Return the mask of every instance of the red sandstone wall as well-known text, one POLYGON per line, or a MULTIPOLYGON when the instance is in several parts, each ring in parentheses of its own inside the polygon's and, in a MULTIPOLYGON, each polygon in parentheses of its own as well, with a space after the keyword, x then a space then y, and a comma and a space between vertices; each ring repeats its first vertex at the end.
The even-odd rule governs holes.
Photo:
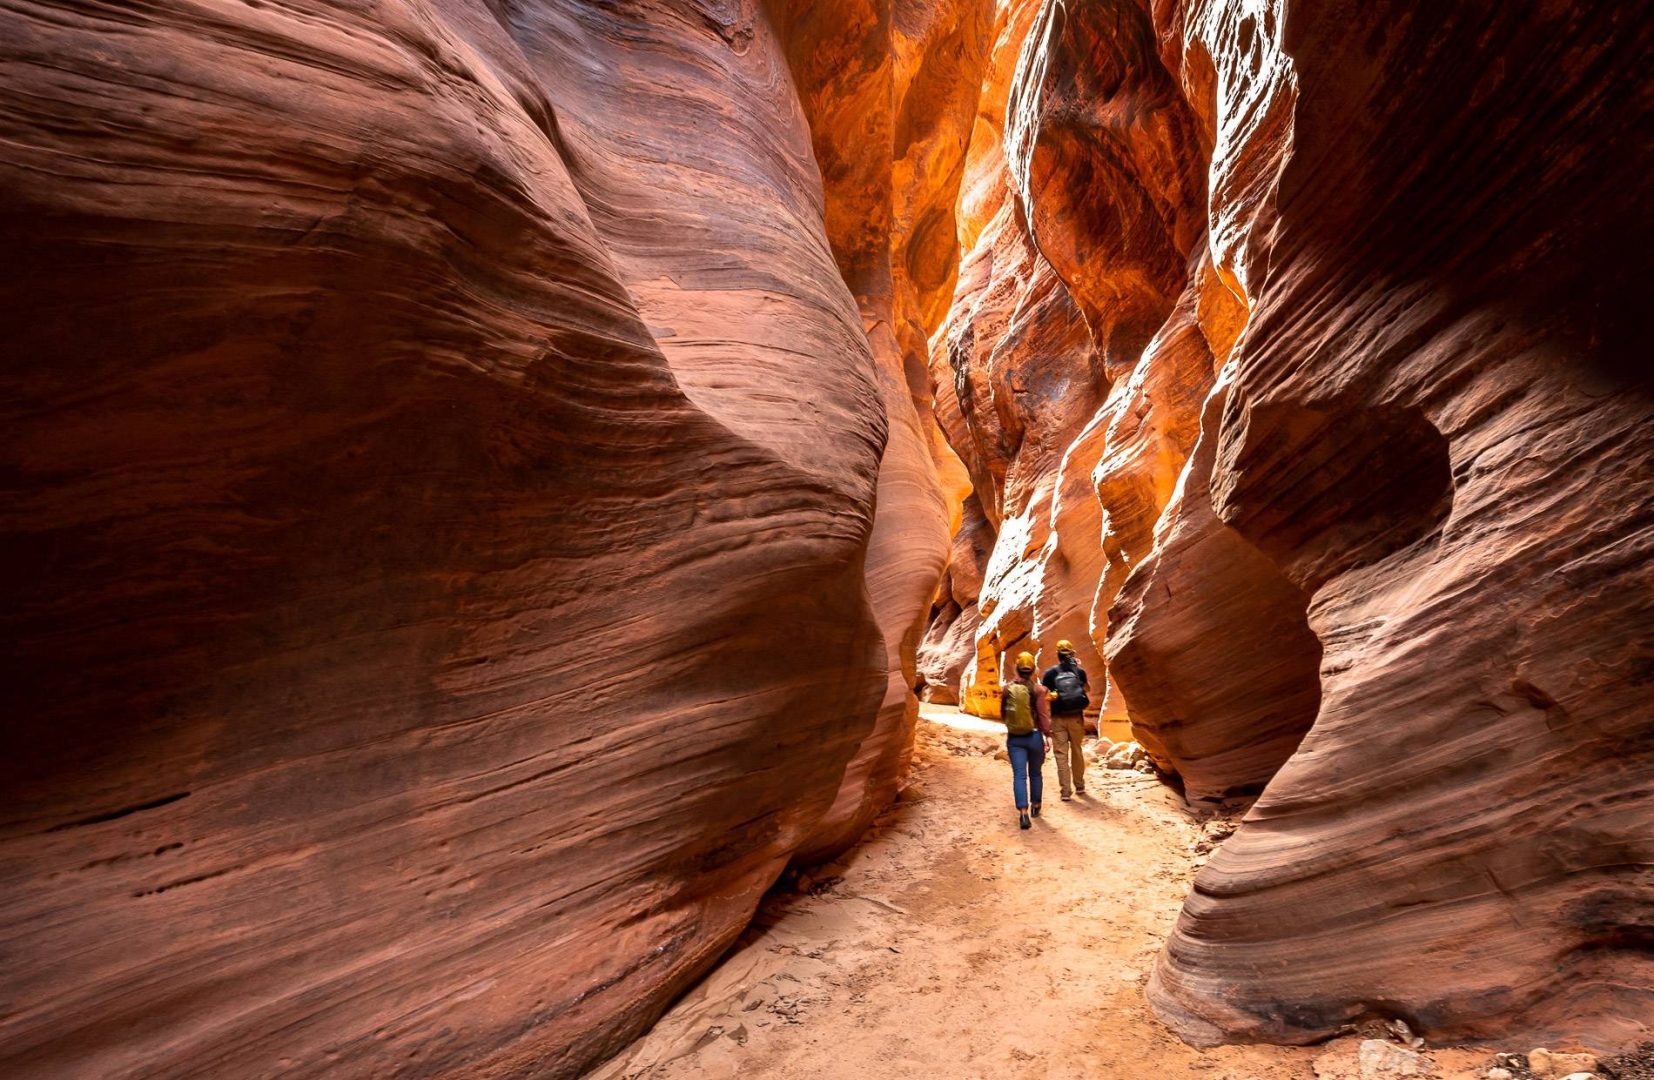
MULTIPOLYGON (((1200 875, 1149 993, 1162 1013, 1192 1037, 1311 1040, 1364 1013, 1397 1014, 1437 1036, 1564 1035, 1601 1046, 1644 1039, 1654 1022, 1647 934, 1654 856, 1654 738, 1647 683, 1654 586, 1646 539, 1654 533, 1654 403, 1633 314, 1645 167, 1626 139, 1649 100, 1640 60, 1654 43, 1648 21, 1615 6, 1462 4, 1448 9, 1296 2, 1255 19, 1217 4, 1160 11, 1169 34, 1203 41, 1228 83, 1272 101, 1263 55, 1289 53, 1295 101, 1268 232, 1236 230, 1236 248, 1267 247, 1241 278, 1254 306, 1215 431, 1210 509, 1309 597, 1308 622, 1324 649, 1316 723, 1232 838, 1200 875)), ((1229 140, 1232 174, 1268 175, 1268 123, 1229 140)), ((1219 107, 1219 128, 1241 126, 1239 103, 1219 107)))
MULTIPOLYGON (((0 1071, 10 1076, 299 1075, 565 1076, 625 1042, 730 941, 789 858, 846 844, 891 790, 912 731, 888 721, 891 673, 911 659, 946 548, 950 511, 937 481, 927 400, 885 342, 914 334, 867 324, 880 303, 919 323, 948 280, 952 247, 915 239, 919 222, 952 215, 948 167, 927 165, 874 199, 893 224, 875 243, 917 283, 869 298, 846 287, 837 185, 824 186, 818 160, 860 131, 822 132, 794 90, 796 61, 769 15, 755 6, 396 3, 367 11, 313 0, 275 8, 203 2, 131 11, 26 3, 1 13, 0 234, 4 239, 7 675, 0 908, 8 986, 0 1016, 0 1071)), ((934 30, 891 32, 870 48, 951 38, 946 10, 934 30)), ((905 140, 911 154, 947 158, 945 133, 905 140)), ((931 65, 903 59, 901 77, 916 83, 931 65)), ((890 172, 892 134, 870 157, 890 172)))
POLYGON ((1102 572, 1089 627, 1109 659, 1109 702, 1192 799, 1227 799, 1268 789, 1200 877, 1149 991, 1157 1010, 1189 1039, 1315 1040, 1367 1015, 1398 1016, 1441 1038, 1513 1032, 1615 1044, 1643 1039, 1654 1020, 1646 946, 1654 804, 1647 684, 1654 409, 1633 326, 1645 180, 1629 133, 1649 99, 1635 62, 1651 44, 1647 22, 1612 6, 1467 4, 1437 12, 1399 4, 1119 2, 1041 6, 1030 19, 1003 122, 1016 250, 969 257, 937 375, 939 416, 971 469, 999 535, 981 595, 979 640, 1005 648, 1069 605, 1045 585, 1046 531, 1076 463, 1089 473, 1101 505, 1102 572), (1021 298, 1062 293, 1081 313, 1088 336, 1054 337, 1021 298), (1082 423, 1071 412, 1100 367, 1102 400, 1082 423), (1023 461, 1064 462, 1044 485, 1024 481, 1023 461))
POLYGON ((894 788, 908 751, 924 617, 936 608, 924 679, 981 686, 977 652, 1077 640, 1108 701, 1194 799, 1265 793, 1199 878, 1149 990, 1153 1004, 1185 1037, 1312 1040, 1375 1012, 1441 1037, 1560 1033, 1605 1045, 1646 1037, 1654 788, 1648 705, 1654 414, 1636 326, 1647 182, 1637 153, 1650 31, 1629 7, 1195 2, 608 5, 235 6, 203 1, 141 12, 20 3, 0 14, 0 238, 4 243, 7 673, 0 835, 1 1070, 10 1075, 339 1075, 401 1062, 407 1076, 569 1075, 631 1037, 734 936, 784 864, 848 844, 894 788), (976 489, 944 589, 935 589, 967 484, 976 489))

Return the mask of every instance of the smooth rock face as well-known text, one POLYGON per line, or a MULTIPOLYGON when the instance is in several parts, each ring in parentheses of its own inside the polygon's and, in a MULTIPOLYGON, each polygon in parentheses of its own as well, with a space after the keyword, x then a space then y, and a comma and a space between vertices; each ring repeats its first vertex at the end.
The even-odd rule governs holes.
MULTIPOLYGON (((1255 310, 1237 349, 1210 481, 1212 510, 1310 597, 1309 624, 1324 648, 1316 723, 1232 838, 1202 872, 1149 991, 1161 1014, 1195 1038, 1314 1039, 1367 1012, 1398 1014, 1438 1038, 1550 1031, 1600 1045, 1638 1040, 1654 1022, 1654 985, 1645 940, 1654 862, 1654 730, 1648 723, 1654 474, 1650 385, 1633 363, 1635 300, 1621 272, 1622 222, 1635 218, 1639 165, 1612 141, 1631 124, 1650 27, 1610 8, 1527 11, 1473 4, 1437 20, 1398 5, 1294 5, 1286 21, 1265 19, 1251 31, 1291 53, 1296 91, 1290 154, 1280 175, 1267 272, 1246 275, 1255 310), (1514 132, 1501 155, 1479 153, 1492 131, 1514 132)), ((1224 18, 1216 9, 1184 13, 1208 28, 1224 18)))
POLYGON ((1654 885, 1654 730, 1646 720, 1654 617, 1654 406, 1636 322, 1646 186, 1630 134, 1648 97, 1636 74, 1654 31, 1624 8, 1474 4, 1427 16, 1413 5, 1165 2, 1043 6, 1030 20, 1001 128, 1005 194, 964 203, 962 281, 934 366, 940 419, 970 470, 997 538, 979 603, 979 651, 1043 642, 1051 614, 1072 610, 1073 579, 1053 584, 1051 552, 1085 567, 1067 480, 1077 465, 1091 474, 1103 512, 1091 633, 1110 661, 1107 714, 1128 716, 1135 736, 1193 799, 1264 795, 1202 873, 1148 991, 1158 1011, 1187 1038, 1313 1041, 1375 1014, 1442 1038, 1524 1031, 1623 1046, 1654 1026, 1646 899, 1654 885), (1187 179, 1189 154, 1203 157, 1204 185, 1187 179), (991 222, 971 232, 972 206, 991 209, 991 222))
MULTIPOLYGON (((849 841, 904 760, 906 678, 952 523, 923 381, 908 370, 949 289, 951 206, 977 79, 968 77, 958 124, 902 143, 940 162, 908 170, 870 247, 919 284, 851 293, 836 187, 821 182, 823 148, 861 146, 864 132, 827 128, 796 94, 794 46, 758 7, 448 3, 232 5, 210 2, 121 12, 25 2, 0 13, 3 271, 8 705, 0 830, 0 1071, 9 1076, 340 1076, 569 1076, 626 1041, 731 940, 788 859, 849 841), (898 330, 869 328, 873 310, 903 312, 898 330)), ((971 62, 963 8, 901 24, 921 54, 971 62)), ((916 84, 935 63, 907 57, 889 77, 916 84)), ((889 172, 897 134, 869 153, 889 172)), ((888 28, 863 44, 899 52, 888 28)))
POLYGON ((958 251, 951 241, 953 213, 986 55, 990 11, 987 0, 903 0, 890 9, 876 3, 800 4, 776 13, 823 179, 827 235, 842 277, 855 297, 873 355, 889 434, 879 468, 875 518, 866 558, 869 598, 886 646, 885 691, 873 729, 848 767, 833 804, 795 856, 802 862, 822 861, 850 846, 895 795, 910 759, 917 713, 917 655, 969 482, 935 424, 927 370, 929 338, 952 290, 958 251))
POLYGON ((769 4, 198 3, 132 10, 19 1, 0 14, 0 237, 5 250, 6 671, 11 712, 0 751, 0 1071, 9 1076, 291 1075, 570 1076, 625 1041, 724 948, 785 864, 842 849, 893 791, 907 755, 919 674, 974 709, 991 700, 1001 651, 1075 640, 1100 702, 1195 799, 1264 794, 1203 870, 1148 990, 1156 1010, 1188 1038, 1310 1041, 1377 1014, 1441 1038, 1558 1034, 1613 1048, 1654 1027, 1648 898, 1654 890, 1654 729, 1647 720, 1654 621, 1654 412, 1639 323, 1648 182, 1639 144, 1653 31, 1633 5, 1153 0, 769 4))
POLYGON ((959 697, 968 711, 992 704, 1000 653, 1028 649, 1053 664, 1056 640, 1072 640, 1092 681, 1092 698, 1100 704, 1106 684, 1103 661, 1090 642, 1090 611, 1103 564, 1099 508, 1089 486, 1090 462, 1070 461, 1064 453, 1103 401, 1109 386, 1086 314, 1036 244, 1006 159, 1019 57, 1027 36, 1042 18, 1039 2, 1021 0, 1000 6, 965 171, 959 230, 966 252, 950 309, 931 358, 938 421, 969 472, 976 498, 997 541, 985 568, 977 608, 975 639, 968 647, 957 634, 946 661, 934 666, 968 673, 959 697))
POLYGON ((1262 554, 1212 512, 1209 493, 1218 427, 1229 386, 1217 388, 1203 411, 1203 432, 1183 473, 1179 489, 1160 518, 1152 554, 1132 570, 1109 613, 1107 652, 1112 679, 1120 686, 1129 705, 1133 733, 1162 769, 1178 773, 1190 801, 1217 801, 1259 793, 1295 749, 1313 721, 1320 696, 1318 668, 1322 647, 1305 620, 1307 597, 1262 554))

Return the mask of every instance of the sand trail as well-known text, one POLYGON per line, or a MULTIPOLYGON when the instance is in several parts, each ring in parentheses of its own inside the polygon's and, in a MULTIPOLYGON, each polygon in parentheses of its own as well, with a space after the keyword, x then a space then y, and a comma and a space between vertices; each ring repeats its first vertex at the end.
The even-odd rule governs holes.
MULTIPOLYGON (((862 844, 842 860, 813 872, 798 891, 773 893, 740 944, 643 1038, 591 1075, 602 1080, 656 1080, 742 1076, 784 1079, 855 1077, 1314 1080, 1313 1061, 1328 1049, 1240 1045, 1199 1051, 1180 1042, 1155 1020, 1143 997, 1148 974, 1200 863, 1201 821, 1168 789, 1140 772, 1091 770, 1087 795, 1062 804, 1049 760, 1044 816, 1022 833, 1010 809, 1009 766, 991 756, 1002 740, 990 726, 926 709, 911 783, 862 844)), ((1447 1051, 1465 1057, 1463 1075, 1486 1053, 1447 1051)))

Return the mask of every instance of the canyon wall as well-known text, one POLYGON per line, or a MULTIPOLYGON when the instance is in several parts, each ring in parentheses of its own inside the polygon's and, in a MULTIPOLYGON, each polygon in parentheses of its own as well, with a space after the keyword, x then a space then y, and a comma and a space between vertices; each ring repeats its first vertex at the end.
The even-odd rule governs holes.
POLYGON ((1644 1039, 1654 1022, 1649 933, 1654 877, 1654 727, 1647 718, 1654 587, 1654 405, 1628 269, 1646 258, 1646 138, 1632 135, 1652 96, 1640 68, 1654 38, 1647 20, 1613 6, 1460 4, 1437 12, 1393 4, 1294 3, 1256 15, 1234 5, 1164 6, 1167 60, 1194 83, 1216 58, 1219 86, 1249 88, 1217 104, 1228 169, 1278 177, 1272 197, 1247 206, 1244 183, 1213 191, 1212 223, 1252 220, 1227 246, 1254 311, 1234 356, 1213 438, 1209 509, 1308 597, 1308 623, 1324 650, 1315 724, 1235 834, 1201 874, 1149 991, 1160 1011, 1192 1037, 1307 1041, 1367 1014, 1396 1015, 1439 1037, 1479 1037, 1509 1031, 1609 1045, 1644 1039), (1245 130, 1243 116, 1265 116, 1291 85, 1290 151, 1277 172, 1267 122, 1245 130), (1268 75, 1279 54, 1290 57, 1291 80, 1268 75))
POLYGON ((1646 20, 1609 6, 1144 0, 756 3, 191 3, 129 11, 20 0, 0 12, 0 237, 5 246, 6 676, 0 845, 0 1070, 11 1076, 267 1075, 570 1076, 626 1041, 730 942, 784 866, 841 851, 894 791, 911 746, 915 687, 986 709, 1003 651, 1076 641, 1104 718, 1125 722, 1192 800, 1263 796, 1201 874, 1148 990, 1156 1009, 1188 1039, 1315 1040, 1367 1015, 1398 1016, 1440 1038, 1519 1031, 1619 1044, 1653 1026, 1654 726, 1649 725, 1654 412, 1633 295, 1646 243, 1646 20))
POLYGON ((1087 627, 1109 666, 1104 718, 1121 717, 1192 801, 1262 796, 1200 876, 1148 991, 1157 1011, 1187 1038, 1314 1041, 1368 1016, 1399 1017, 1436 1037, 1471 1038, 1512 1031, 1612 1045, 1644 1039, 1654 1021, 1647 939, 1654 861, 1654 727, 1648 723, 1654 413, 1630 289, 1646 246, 1646 139, 1634 133, 1651 96, 1636 63, 1651 43, 1647 21, 1607 6, 1466 4, 1427 14, 1401 4, 1115 1, 1042 5, 1024 20, 1018 62, 997 117, 1007 209, 977 236, 965 201, 961 289, 933 357, 938 415, 971 472, 997 541, 979 597, 975 643, 988 658, 1074 616, 1076 594, 1095 589, 1087 627), (1090 482, 1096 505, 1075 506, 1076 474, 1090 482))
POLYGON ((824 183, 826 231, 842 278, 854 296, 871 349, 889 432, 879 469, 875 517, 867 554, 867 582, 874 614, 885 640, 885 690, 873 729, 852 760, 832 806, 797 854, 799 861, 819 861, 847 848, 894 797, 911 756, 917 712, 917 653, 970 486, 962 466, 943 438, 933 416, 926 341, 951 296, 958 260, 953 223, 968 136, 975 110, 991 12, 987 0, 806 3, 776 13, 824 183))
POLYGON ((1064 468, 1064 450, 1095 410, 1108 389, 1103 359, 1081 307, 1039 249, 1014 188, 1007 155, 1013 75, 1025 43, 1044 14, 1033 0, 1015 0, 1000 6, 967 161, 958 223, 965 252, 951 308, 933 343, 932 374, 936 389, 936 416, 969 473, 980 518, 972 521, 972 540, 993 537, 986 566, 972 566, 965 602, 942 607, 930 633, 933 671, 960 674, 957 695, 968 711, 995 713, 999 654, 1074 640, 1100 700, 1103 664, 1092 646, 1087 622, 1101 559, 1097 509, 1083 475, 1064 468))
POLYGON ((199 0, 137 12, 22 1, 1 12, 0 238, 4 238, 7 720, 0 833, 0 1071, 9 1076, 568 1076, 624 1043, 721 952, 789 859, 842 847, 892 789, 910 738, 908 675, 964 486, 930 422, 922 343, 952 287, 953 192, 979 77, 969 6, 880 12, 855 46, 890 99, 871 130, 823 119, 837 92, 804 77, 813 4, 789 14, 746 4, 391 3, 367 9, 312 0, 272 7, 199 0), (888 181, 860 207, 817 164, 858 156, 888 181), (840 226, 870 207, 888 220, 865 239, 840 226))

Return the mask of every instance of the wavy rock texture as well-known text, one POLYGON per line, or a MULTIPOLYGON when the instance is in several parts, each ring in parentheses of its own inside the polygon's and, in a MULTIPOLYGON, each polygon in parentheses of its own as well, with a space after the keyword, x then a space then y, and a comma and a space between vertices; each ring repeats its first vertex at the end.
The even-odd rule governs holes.
MULTIPOLYGON (((1315 728, 1199 879, 1150 990, 1159 1009, 1191 1036, 1306 1041, 1364 1013, 1397 1014, 1437 1036, 1563 1035, 1602 1047, 1646 1038, 1654 1019, 1648 944, 1654 873, 1654 729, 1648 724, 1654 407, 1633 314, 1640 302, 1620 268, 1646 249, 1627 230, 1647 189, 1629 134, 1650 97, 1639 63, 1653 43, 1648 23, 1619 8, 1472 4, 1429 15, 1403 5, 1297 4, 1259 19, 1215 4, 1181 13, 1218 63, 1220 85, 1247 86, 1273 48, 1290 53, 1297 93, 1266 258, 1239 276, 1255 302, 1217 428, 1210 485, 1212 510, 1310 597, 1309 624, 1326 650, 1315 728)), ((1244 161, 1253 149, 1244 137, 1226 159, 1244 161)), ((1220 108, 1220 128, 1241 119, 1220 108)))
POLYGON ((1149 989, 1156 1008, 1189 1039, 1315 1040, 1366 1014, 1399 1015, 1432 1036, 1558 1035, 1607 1047, 1649 1034, 1654 732, 1648 724, 1654 409, 1635 323, 1645 234, 1648 23, 1628 6, 1262 2, 688 4, 193 2, 129 10, 15 0, 0 10, 0 240, 4 240, 7 722, 0 824, 0 1070, 9 1076, 571 1075, 631 1037, 737 933, 780 868, 850 843, 900 775, 920 676, 983 708, 1003 651, 1070 637, 1145 743, 1196 799, 1266 791, 1201 875, 1149 989))
MULTIPOLYGON (((1109 615, 1107 651, 1111 677, 1128 701, 1133 734, 1162 768, 1176 774, 1189 801, 1219 802, 1258 794, 1295 749, 1314 720, 1319 699, 1321 644, 1306 622, 1307 595, 1287 580, 1273 563, 1213 513, 1209 494, 1218 424, 1230 388, 1227 379, 1206 402, 1199 441, 1154 531, 1152 553, 1129 573, 1109 615)), ((1143 470, 1130 470, 1131 478, 1153 475, 1143 470)))
POLYGON ((833 805, 797 855, 801 861, 820 861, 850 846, 895 795, 911 755, 917 711, 917 654, 969 484, 933 420, 926 339, 940 317, 956 274, 953 214, 986 53, 990 11, 987 0, 940 3, 906 0, 896 3, 801 4, 782 15, 780 25, 824 180, 827 234, 843 279, 854 294, 874 356, 889 434, 880 465, 875 519, 866 560, 871 605, 886 642, 886 687, 875 725, 850 764, 833 805))
POLYGON ((940 673, 967 672, 960 698, 968 711, 993 712, 1000 654, 1069 638, 1078 645, 1100 700, 1104 665, 1090 645, 1089 614, 1102 562, 1098 508, 1082 468, 1065 468, 1064 451, 1102 402, 1108 383, 1083 310, 1037 246, 1014 190, 1005 153, 1015 74, 1026 38, 1044 16, 1036 2, 1001 5, 966 167, 960 215, 960 237, 967 247, 948 320, 933 342, 932 374, 937 386, 936 415, 969 472, 983 515, 995 538, 976 602, 974 640, 969 639, 944 604, 932 629, 934 668, 940 673))
POLYGON ((998 541, 982 592, 980 640, 1001 648, 1039 636, 1048 531, 1071 469, 1083 462, 1103 509, 1100 545, 1107 559, 1090 622, 1110 660, 1109 716, 1120 714, 1193 799, 1265 793, 1201 876, 1149 990, 1159 1012, 1190 1039, 1316 1040, 1365 1015, 1399 1016, 1441 1038, 1515 1032, 1611 1045, 1645 1038, 1654 1021, 1648 951, 1654 796, 1649 724, 1651 405, 1647 375, 1636 367, 1632 260, 1647 247, 1632 223, 1647 189, 1631 132, 1650 95, 1635 77, 1651 31, 1626 11, 1555 4, 1524 13, 1480 3, 1430 15, 1400 4, 1161 2, 1043 6, 1030 21, 1004 124, 1014 246, 985 227, 967 261, 938 376, 938 414, 971 470, 998 541), (1064 339, 1025 314, 1060 291, 1089 331, 1064 339), (1066 379, 1108 395, 1082 425, 1044 389, 1066 379))
MULTIPOLYGON (((445 1076, 570 1076, 636 1032, 732 938, 788 859, 844 840, 905 751, 887 717, 893 648, 908 664, 946 546, 950 507, 938 491, 924 396, 887 341, 915 331, 867 326, 870 309, 921 324, 952 271, 929 230, 952 203, 947 128, 913 136, 884 244, 916 284, 856 296, 815 157, 863 133, 819 130, 795 93, 795 48, 754 5, 392 3, 364 10, 310 1, 270 8, 202 1, 133 11, 18 2, 0 10, 6 323, 7 667, 0 947, 9 974, 0 1012, 0 1070, 11 1076, 445 1076)), ((959 13, 863 42, 899 55, 891 80, 947 84, 959 13)))
POLYGON ((927 630, 917 654, 917 673, 924 701, 946 704, 961 704, 968 680, 974 675, 975 644, 980 618, 978 606, 986 563, 995 543, 995 533, 984 516, 978 499, 974 492, 964 500, 960 525, 954 536, 948 563, 933 603, 927 630))

